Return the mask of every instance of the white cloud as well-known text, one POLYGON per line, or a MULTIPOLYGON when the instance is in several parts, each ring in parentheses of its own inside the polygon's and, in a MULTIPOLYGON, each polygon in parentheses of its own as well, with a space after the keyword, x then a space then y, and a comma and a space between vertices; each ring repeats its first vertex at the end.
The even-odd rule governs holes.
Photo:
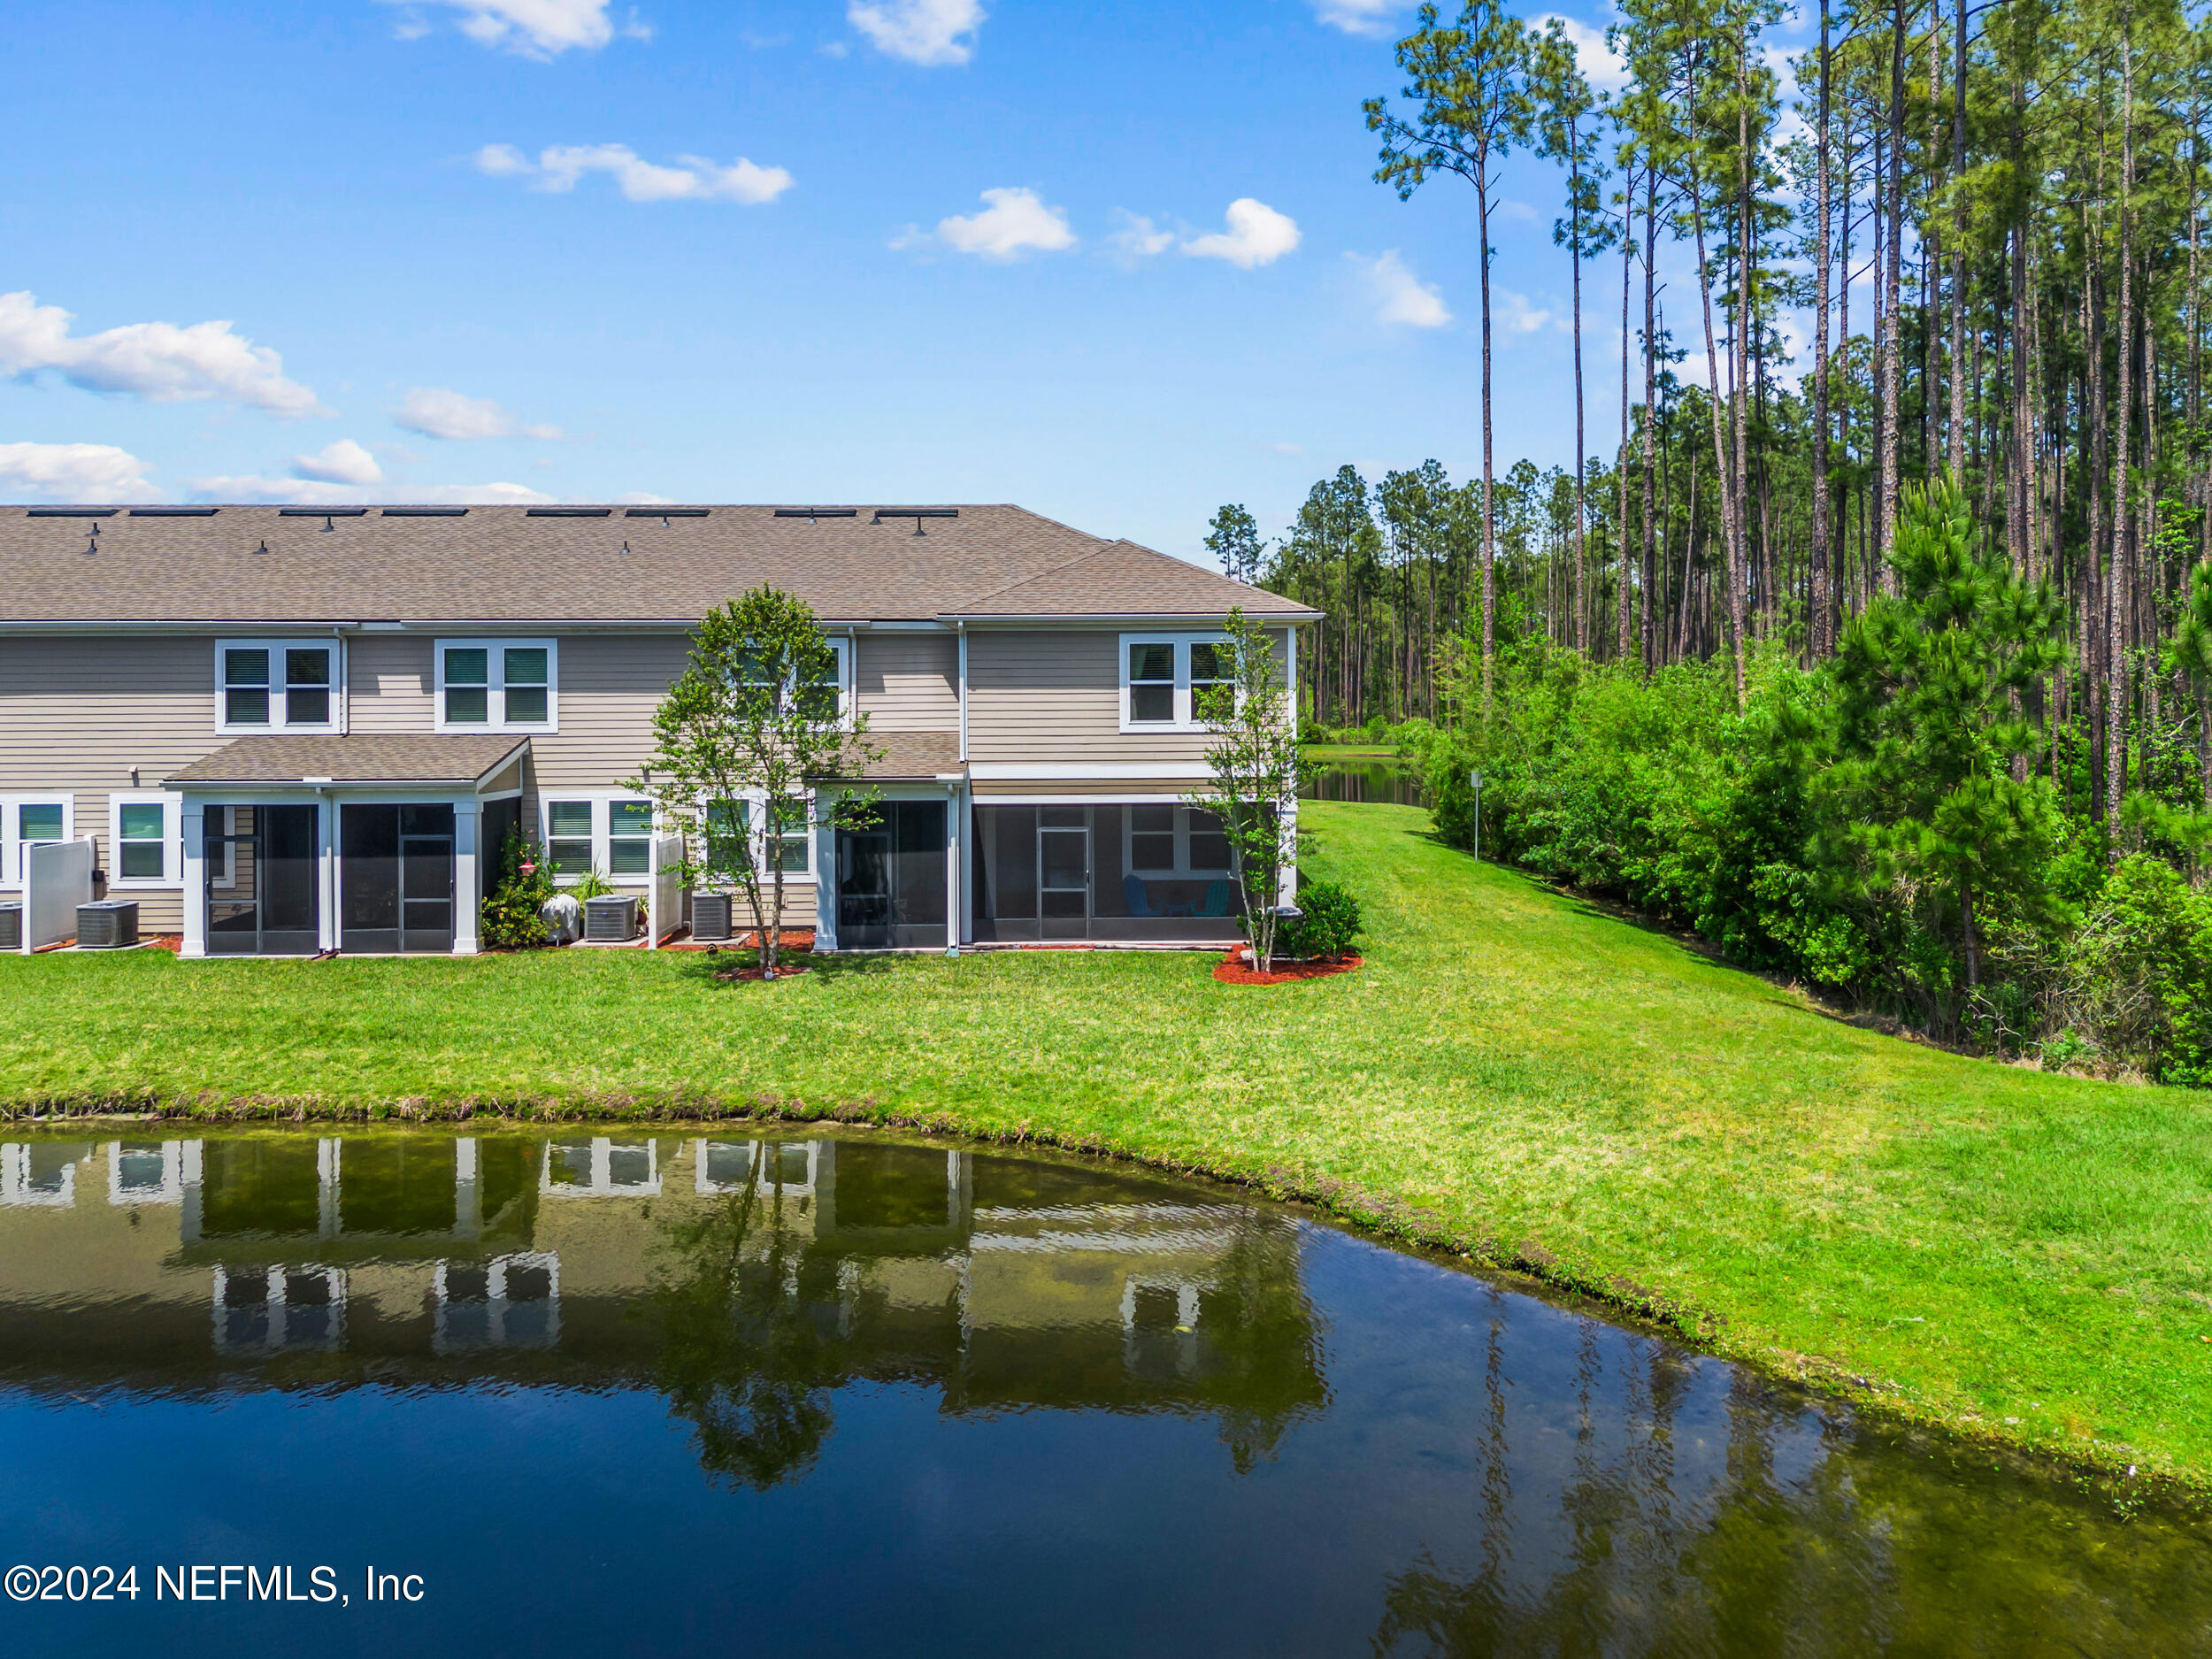
POLYGON ((203 499, 245 503, 262 503, 320 506, 357 505, 379 501, 428 504, 547 504, 559 498, 519 484, 508 482, 434 487, 388 487, 376 491, 362 486, 289 478, 272 478, 257 475, 223 475, 189 480, 190 493, 203 499))
POLYGON ((1500 288, 1493 311, 1494 319, 1510 334, 1537 333, 1554 322, 1550 311, 1533 307, 1524 295, 1500 288))
POLYGON ((1265 446, 1272 452, 1287 457, 1302 457, 1308 453, 1306 447, 1296 442, 1279 442, 1265 446))
POLYGON ((1318 21, 1353 35, 1372 37, 1387 34, 1393 19, 1403 8, 1402 0, 1316 0, 1315 11, 1318 21))
POLYGON ((1247 270, 1271 263, 1298 247, 1302 234, 1293 219, 1252 197, 1242 197, 1233 202, 1226 210, 1226 230, 1184 241, 1180 250, 1188 256, 1221 258, 1247 270))
POLYGON ((1594 90, 1602 93, 1617 92, 1628 85, 1632 77, 1626 59, 1608 43, 1605 28, 1591 26, 1561 14, 1546 12, 1531 19, 1528 27, 1532 33, 1543 32, 1555 18, 1575 53, 1578 67, 1594 90))
POLYGON ((142 477, 147 465, 117 446, 88 443, 19 442, 0 442, 0 489, 74 503, 96 503, 154 501, 160 494, 142 477))
POLYGON ((492 400, 468 396, 449 388, 418 387, 410 390, 401 409, 394 414, 395 422, 403 428, 431 438, 461 441, 519 436, 542 440, 558 440, 563 434, 556 426, 522 423, 492 400))
POLYGON ((295 456, 291 469, 297 479, 336 484, 361 486, 380 482, 383 475, 380 466, 366 449, 352 439, 340 439, 315 454, 295 456))
POLYGON ((987 15, 978 0, 849 0, 847 19, 882 53, 925 66, 957 65, 969 62, 974 50, 974 36, 987 15))
POLYGON ((396 31, 402 39, 417 39, 428 32, 421 18, 419 4, 438 4, 460 13, 457 25, 462 33, 482 45, 543 61, 571 49, 595 50, 606 45, 618 34, 632 39, 649 40, 652 31, 633 11, 618 26, 609 15, 610 0, 405 0, 409 6, 396 31))
POLYGON ((1405 265, 1397 250, 1390 250, 1371 261, 1348 254, 1361 270, 1377 308, 1377 319, 1384 323, 1430 329, 1447 326, 1453 319, 1436 284, 1421 282, 1405 265))
POLYGON ((55 305, 39 305, 29 291, 0 294, 0 374, 27 376, 50 369, 82 389, 134 395, 155 403, 220 398, 288 417, 325 412, 311 389, 283 376, 280 354, 234 333, 230 321, 209 321, 182 326, 166 322, 128 324, 88 335, 71 335, 73 314, 55 305))
POLYGON ((995 188, 980 192, 986 210, 972 216, 949 216, 941 220, 933 234, 910 228, 892 241, 895 248, 914 247, 934 242, 958 251, 999 261, 1011 260, 1026 250, 1059 251, 1073 246, 1077 241, 1061 209, 1046 205, 1033 191, 1025 188, 995 188))
POLYGON ((534 189, 551 193, 569 193, 587 173, 603 173, 613 179, 626 199, 640 203, 682 200, 736 202, 750 205, 771 203, 793 185, 793 176, 780 166, 760 166, 742 156, 726 166, 700 156, 680 156, 674 165, 649 164, 625 144, 547 146, 534 161, 511 144, 488 144, 472 157, 479 171, 493 177, 526 177, 534 189))
POLYGON ((1114 212, 1120 225, 1106 239, 1108 246, 1117 257, 1126 262, 1161 254, 1172 245, 1175 240, 1173 233, 1158 227, 1150 218, 1117 208, 1114 212))

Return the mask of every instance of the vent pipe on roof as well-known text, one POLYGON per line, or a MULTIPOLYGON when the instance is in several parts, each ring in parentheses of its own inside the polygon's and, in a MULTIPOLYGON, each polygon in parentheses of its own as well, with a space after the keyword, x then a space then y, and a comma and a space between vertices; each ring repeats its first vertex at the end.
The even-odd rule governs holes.
POLYGON ((915 507, 906 508, 878 507, 871 522, 879 525, 887 518, 911 518, 915 522, 914 535, 918 537, 925 534, 921 521, 926 518, 956 518, 960 515, 957 508, 931 508, 915 507))

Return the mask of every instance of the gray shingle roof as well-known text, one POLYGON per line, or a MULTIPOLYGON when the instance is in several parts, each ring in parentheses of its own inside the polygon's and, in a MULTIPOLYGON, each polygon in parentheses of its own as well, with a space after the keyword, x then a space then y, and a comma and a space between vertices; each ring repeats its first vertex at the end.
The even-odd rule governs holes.
POLYGON ((716 505, 703 517, 541 517, 515 506, 473 506, 462 517, 287 515, 275 506, 224 506, 207 517, 133 517, 127 508, 100 519, 35 516, 24 507, 0 508, 0 622, 297 623, 369 620, 503 623, 686 622, 765 581, 798 595, 826 621, 909 620, 991 614, 1219 614, 1238 604, 1258 615, 1309 616, 1303 608, 1165 555, 1089 535, 1016 506, 966 505, 916 537, 912 519, 872 523, 867 507, 851 519, 776 518, 771 506, 716 505))
POLYGON ((388 782, 469 787, 503 767, 516 754, 528 747, 528 738, 512 735, 268 735, 242 737, 166 778, 168 787, 187 785, 388 782))
POLYGON ((959 741, 956 732, 869 732, 863 741, 881 754, 864 765, 859 775, 867 781, 929 780, 964 773, 965 766, 959 757, 959 741))

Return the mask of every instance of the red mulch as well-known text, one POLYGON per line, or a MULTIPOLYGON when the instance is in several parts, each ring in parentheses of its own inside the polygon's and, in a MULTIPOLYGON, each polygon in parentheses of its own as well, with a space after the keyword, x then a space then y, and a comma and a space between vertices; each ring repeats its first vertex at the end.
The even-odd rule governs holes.
POLYGON ((174 955, 180 952, 182 934, 158 934, 148 938, 141 941, 148 948, 174 955))
MULTIPOLYGON (((664 941, 659 948, 664 950, 703 950, 710 953, 734 949, 757 949, 762 941, 760 929, 726 941, 701 941, 687 937, 664 941)), ((780 935, 780 952, 803 953, 812 951, 815 941, 814 929, 784 929, 780 935)))
POLYGON ((1267 986, 1316 979, 1351 972, 1363 965, 1363 958, 1356 953, 1334 961, 1291 962, 1279 966, 1272 972, 1261 973, 1249 965, 1249 952, 1240 946, 1214 967, 1213 979, 1225 984, 1249 986, 1267 986))

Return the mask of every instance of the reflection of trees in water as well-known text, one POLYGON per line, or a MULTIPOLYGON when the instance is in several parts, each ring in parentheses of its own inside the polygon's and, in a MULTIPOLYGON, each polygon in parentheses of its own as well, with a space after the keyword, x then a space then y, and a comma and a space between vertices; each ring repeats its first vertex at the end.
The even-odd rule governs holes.
POLYGON ((1326 1408, 1313 1311, 1303 1286, 1295 1227, 1254 1214, 1237 1224, 1234 1238, 1213 1264, 1212 1285, 1200 1294, 1200 1306, 1210 1363, 1218 1381, 1209 1392, 1236 1473, 1245 1475, 1261 1460, 1272 1460, 1291 1426, 1326 1408))
POLYGON ((657 1380, 674 1413, 694 1423, 703 1467, 713 1474, 760 1491, 808 1468, 818 1455, 833 1425, 828 1383, 840 1369, 811 1310, 787 1288, 800 1264, 801 1248, 783 1225, 781 1202, 749 1179, 743 1189, 667 1223, 664 1236, 676 1269, 657 1279, 651 1297, 662 1325, 657 1380))
POLYGON ((1528 1477, 1541 1463, 1506 1465, 1496 1400, 1480 1407, 1482 1533, 1471 1575, 1449 1572, 1428 1553, 1389 1580, 1373 1652, 1463 1658, 1599 1654, 1839 1655, 1952 1652, 2194 1654, 2212 1650, 2212 1557, 2195 1530, 2122 1519, 2008 1471, 1939 1463, 1826 1419, 1808 1448, 1801 1411, 1741 1372, 1729 1385, 1725 1450, 1709 1472, 1681 1466, 1673 1420, 1690 1381, 1683 1357, 1656 1344, 1629 1346, 1605 1388, 1601 1348, 1586 1331, 1578 1355, 1574 1454, 1555 1488, 1532 1490, 1528 1477), (1778 1454, 1788 1441, 1801 1475, 1777 1478, 1778 1454), (1564 1532, 1559 1555, 1542 1559, 1547 1539, 1564 1532))

